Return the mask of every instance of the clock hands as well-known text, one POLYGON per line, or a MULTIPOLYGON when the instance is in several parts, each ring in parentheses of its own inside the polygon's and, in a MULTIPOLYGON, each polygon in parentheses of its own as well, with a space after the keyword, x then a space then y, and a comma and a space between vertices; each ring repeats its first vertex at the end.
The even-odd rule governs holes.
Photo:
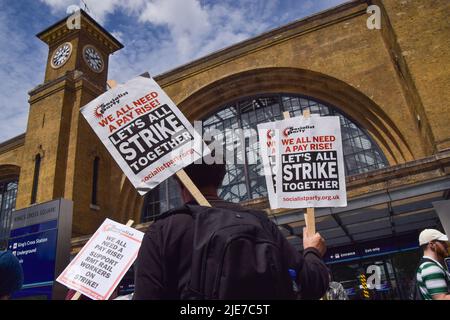
POLYGON ((94 49, 90 48, 89 48, 85 50, 85 56, 88 63, 94 70, 100 70, 103 64, 102 58, 100 56, 94 49))
POLYGON ((67 43, 62 45, 61 45, 55 52, 52 58, 52 63, 54 67, 59 67, 62 65, 63 65, 70 55, 71 51, 71 45, 67 43))

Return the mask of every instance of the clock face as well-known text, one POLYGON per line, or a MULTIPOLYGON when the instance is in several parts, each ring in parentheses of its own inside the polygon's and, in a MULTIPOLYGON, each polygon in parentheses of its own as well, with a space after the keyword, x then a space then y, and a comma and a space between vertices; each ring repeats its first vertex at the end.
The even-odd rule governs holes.
POLYGON ((83 57, 85 61, 92 70, 98 73, 102 71, 104 67, 104 63, 102 58, 100 54, 96 49, 96 48, 90 45, 88 45, 84 47, 83 53, 83 57))
POLYGON ((72 47, 71 43, 67 42, 58 47, 55 51, 51 59, 51 65, 54 69, 59 68, 65 64, 68 60, 70 56, 72 51, 72 47))

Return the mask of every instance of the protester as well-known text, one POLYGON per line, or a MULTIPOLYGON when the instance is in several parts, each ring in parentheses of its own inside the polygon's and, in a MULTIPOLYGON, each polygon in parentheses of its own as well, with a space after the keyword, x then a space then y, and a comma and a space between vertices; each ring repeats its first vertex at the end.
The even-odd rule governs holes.
POLYGON ((180 208, 165 213, 150 226, 144 237, 135 265, 135 291, 133 299, 137 300, 158 299, 295 299, 294 287, 299 287, 299 294, 304 299, 320 299, 328 287, 328 270, 322 259, 326 250, 324 239, 317 233, 310 236, 304 228, 303 235, 304 252, 300 255, 281 233, 276 225, 263 213, 245 209, 237 204, 224 201, 217 197, 219 187, 225 175, 225 165, 193 164, 185 168, 186 173, 214 208, 198 207, 187 189, 181 184, 182 197, 186 205, 180 208), (295 269, 297 286, 294 285, 288 269, 295 269), (226 236, 227 246, 222 243, 224 232, 230 232, 236 230, 226 236), (251 238, 257 235, 264 240, 258 241, 251 238), (232 243, 233 236, 240 241, 232 243))
POLYGON ((21 289, 23 282, 23 271, 18 259, 9 251, 0 251, 0 300, 6 300, 10 298, 12 294, 21 289))
POLYGON ((445 263, 444 259, 448 256, 448 237, 444 234, 437 230, 431 229, 424 229, 419 236, 419 243, 424 253, 423 257, 416 272, 417 285, 419 294, 423 300, 450 300, 450 276, 449 272, 445 270, 445 263))

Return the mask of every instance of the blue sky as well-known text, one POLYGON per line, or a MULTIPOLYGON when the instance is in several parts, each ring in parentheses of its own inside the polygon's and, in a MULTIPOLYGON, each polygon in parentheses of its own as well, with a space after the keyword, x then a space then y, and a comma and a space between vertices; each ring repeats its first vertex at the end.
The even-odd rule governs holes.
MULTIPOLYGON (((90 15, 94 18, 123 43, 125 47, 110 58, 109 78, 122 82, 145 71, 149 71, 153 76, 175 68, 183 64, 267 31, 346 2, 346 0, 159 0, 83 0, 89 10, 90 15)), ((26 131, 28 112, 28 92, 43 81, 48 50, 47 46, 35 37, 37 33, 64 17, 69 6, 74 4, 84 8, 83 4, 77 0, 0 0, 0 99, 2 114, 0 118, 0 143, 26 131)))

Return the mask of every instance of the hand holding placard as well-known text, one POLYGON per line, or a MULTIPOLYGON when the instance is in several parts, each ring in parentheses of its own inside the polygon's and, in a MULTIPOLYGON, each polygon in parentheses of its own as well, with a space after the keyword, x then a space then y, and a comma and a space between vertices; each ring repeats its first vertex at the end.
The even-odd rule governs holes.
MULTIPOLYGON (((81 296, 82 295, 78 290, 70 300, 78 300, 81 296)), ((126 225, 127 227, 131 227, 134 222, 134 221, 130 219, 127 223, 126 225)))
MULTIPOLYGON (((209 203, 203 195, 195 185, 190 178, 185 172, 182 168, 176 172, 177 177, 190 193, 200 206, 201 205, 211 207, 210 203, 209 203)), ((115 88, 117 85, 116 81, 112 80, 108 80, 108 84, 111 88, 115 88)), ((147 73, 140 75, 145 78, 150 78, 150 75, 147 73)))
POLYGON ((277 131, 275 142, 277 151, 276 194, 278 207, 287 208, 330 207, 346 206, 345 174, 339 116, 323 116, 313 115, 308 117, 289 118, 274 123, 274 130, 277 131))
MULTIPOLYGON (((160 183, 190 164, 208 154, 209 149, 187 119, 167 95, 153 79, 140 76, 120 85, 115 86, 114 82, 110 81, 109 84, 112 88, 83 107, 81 111, 83 115, 137 191, 142 195, 159 185, 160 183)), ((177 174, 199 203, 207 206, 207 202, 200 194, 186 176, 181 173, 177 174)))
POLYGON ((303 117, 290 118, 288 111, 283 113, 285 119, 257 125, 260 138, 261 155, 262 159, 271 209, 286 208, 306 208, 305 223, 310 233, 315 234, 314 207, 341 207, 347 205, 344 165, 339 117, 311 115, 309 110, 305 110, 303 117))
MULTIPOLYGON (((310 235, 314 235, 316 233, 315 218, 315 213, 314 208, 310 207, 306 207, 306 212, 304 216, 305 220, 305 224, 308 232, 310 235)), ((305 118, 309 118, 310 116, 310 111, 311 110, 307 109, 303 112, 303 117, 305 118)), ((283 113, 285 119, 289 119, 291 114, 287 111, 283 113)))
POLYGON ((143 233, 130 227, 133 222, 132 220, 128 221, 127 225, 123 225, 109 219, 106 219, 100 227, 61 274, 57 279, 57 281, 77 292, 71 299, 76 301, 82 294, 94 300, 107 300, 117 287, 120 281, 128 270, 136 258, 143 238, 143 233))

